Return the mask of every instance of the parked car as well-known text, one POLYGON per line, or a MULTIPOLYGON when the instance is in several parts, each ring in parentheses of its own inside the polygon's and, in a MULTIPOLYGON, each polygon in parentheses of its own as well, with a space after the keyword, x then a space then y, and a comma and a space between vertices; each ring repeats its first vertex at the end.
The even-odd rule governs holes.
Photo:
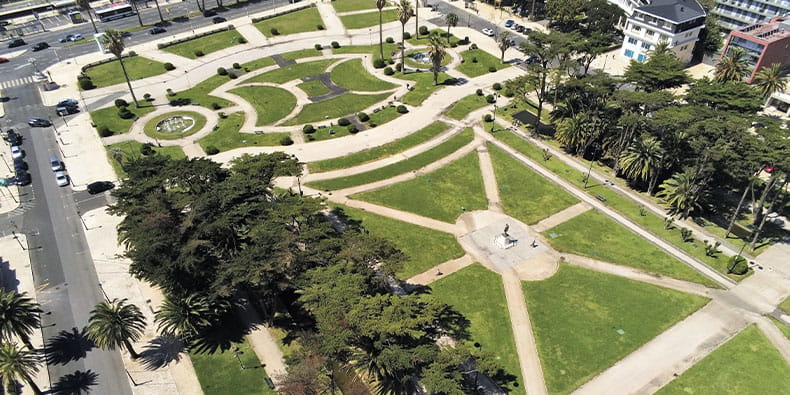
POLYGON ((26 45, 26 43, 23 39, 17 38, 18 39, 14 39, 9 42, 8 48, 13 48, 21 46, 26 45))
POLYGON ((207 10, 203 12, 203 16, 206 17, 212 17, 217 15, 216 11, 212 10, 207 10))
POLYGON ((539 61, 539 58, 534 56, 531 56, 525 60, 525 63, 529 65, 533 64, 539 61))
POLYGON ((80 111, 78 107, 74 106, 58 106, 57 108, 56 106, 56 111, 57 115, 62 116, 68 115, 76 113, 80 111))
POLYGON ((59 171, 63 169, 62 166, 61 162, 57 157, 53 156, 49 159, 51 169, 55 172, 59 171))
POLYGON ((72 42, 82 40, 83 38, 83 36, 82 35, 77 33, 78 34, 70 34, 68 38, 68 41, 72 42))
POLYGON ((70 183, 69 182, 68 176, 65 171, 56 171, 55 173, 55 177, 57 185, 61 187, 66 186, 70 183))
POLYGON ((488 36, 494 36, 494 31, 492 29, 488 28, 484 28, 480 31, 484 34, 488 36))
POLYGON ((69 98, 67 99, 61 100, 61 101, 57 103, 57 105, 58 107, 63 106, 70 106, 74 107, 78 106, 78 101, 74 99, 69 98))
POLYGON ((13 159, 14 163, 14 168, 15 172, 20 172, 27 171, 29 167, 27 163, 21 158, 15 158, 17 159, 13 159))
POLYGON ((71 35, 71 34, 68 35, 59 37, 58 40, 60 43, 64 43, 70 41, 69 39, 71 35))
POLYGON ((43 50, 49 47, 49 44, 45 42, 40 42, 35 44, 34 44, 32 48, 32 51, 38 51, 43 50))
POLYGON ((521 28, 521 25, 519 24, 515 23, 511 26, 509 27, 513 30, 516 30, 517 31, 520 26, 521 28))
POLYGON ((47 127, 52 125, 50 121, 48 119, 40 118, 30 118, 28 121, 28 125, 32 127, 47 127))
POLYGON ((11 154, 13 159, 23 158, 24 156, 24 152, 21 148, 20 146, 11 146, 11 154))
POLYGON ((29 185, 31 182, 31 177, 29 173, 25 171, 21 171, 20 173, 19 170, 13 178, 13 182, 17 185, 22 186, 29 185))
POLYGON ((506 22, 504 24, 505 27, 508 28, 509 28, 515 24, 516 23, 512 20, 506 20, 506 22))
POLYGON ((97 194, 109 190, 113 189, 116 185, 111 182, 107 181, 98 181, 88 184, 87 189, 90 194, 97 194))
POLYGON ((0 57, 0 63, 5 63, 9 62, 9 59, 4 57, 0 57))
POLYGON ((526 27, 519 25, 516 29, 516 30, 518 33, 522 33, 525 32, 526 28, 526 27))
POLYGON ((166 29, 157 25, 149 30, 149 34, 153 35, 158 34, 165 33, 166 31, 166 29))
POLYGON ((215 24, 226 22, 227 20, 226 18, 219 16, 215 16, 217 17, 212 18, 212 22, 215 24))
POLYGON ((8 142, 12 145, 21 145, 22 141, 22 137, 12 129, 8 129, 3 139, 8 142))

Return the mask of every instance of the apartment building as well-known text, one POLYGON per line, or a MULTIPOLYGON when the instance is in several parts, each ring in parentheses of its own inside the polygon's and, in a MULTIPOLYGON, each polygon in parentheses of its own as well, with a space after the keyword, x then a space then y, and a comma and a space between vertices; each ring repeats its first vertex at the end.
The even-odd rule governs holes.
POLYGON ((702 6, 695 0, 659 0, 645 1, 620 0, 612 2, 619 6, 629 15, 623 28, 624 38, 621 54, 626 57, 641 62, 647 59, 649 53, 659 42, 666 42, 680 60, 685 63, 690 62, 695 44, 698 40, 699 34, 704 27, 706 13, 702 6))
POLYGON ((756 23, 730 32, 722 52, 722 56, 726 56, 732 48, 739 47, 746 51, 747 61, 752 69, 746 81, 751 84, 755 76, 762 68, 778 62, 785 67, 790 67, 790 17, 775 17, 769 21, 756 23))
POLYGON ((790 15, 790 0, 716 0, 717 3, 712 13, 718 16, 720 26, 727 30, 735 30, 759 22, 767 21, 777 16, 781 16, 790 15))

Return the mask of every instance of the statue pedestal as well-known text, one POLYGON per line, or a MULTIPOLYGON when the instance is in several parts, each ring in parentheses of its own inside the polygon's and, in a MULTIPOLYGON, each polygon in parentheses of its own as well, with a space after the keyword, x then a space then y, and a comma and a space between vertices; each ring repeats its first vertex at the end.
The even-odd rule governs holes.
POLYGON ((494 243, 498 248, 503 249, 508 249, 515 246, 517 243, 517 241, 513 239, 506 235, 500 234, 495 237, 494 242, 494 243))

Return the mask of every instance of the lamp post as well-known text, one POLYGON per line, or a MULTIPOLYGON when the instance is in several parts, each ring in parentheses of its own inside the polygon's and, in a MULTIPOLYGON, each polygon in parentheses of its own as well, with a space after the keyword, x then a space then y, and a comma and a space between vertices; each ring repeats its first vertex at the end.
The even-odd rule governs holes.
POLYGON ((246 368, 243 364, 239 356, 241 354, 243 354, 243 351, 240 351, 239 347, 235 347, 233 351, 235 357, 239 363, 242 370, 245 370, 246 368))
POLYGON ((83 224, 84 228, 86 231, 90 229, 87 226, 87 225, 81 215, 80 211, 77 211, 77 214, 80 219, 81 223, 83 224))
POLYGON ((591 158, 590 163, 587 174, 584 179, 584 189, 587 189, 588 185, 588 182, 591 174, 591 170, 593 165, 595 153, 597 152, 597 143, 593 143, 593 158, 591 158))
POLYGON ((497 101, 499 97, 499 93, 494 93, 493 95, 494 101, 493 106, 494 104, 494 109, 493 114, 491 128, 491 133, 494 133, 494 129, 496 117, 497 105, 497 101))
POLYGON ((22 249, 23 251, 27 251, 28 249, 24 246, 16 233, 16 231, 12 230, 12 233, 13 237, 18 243, 22 249))

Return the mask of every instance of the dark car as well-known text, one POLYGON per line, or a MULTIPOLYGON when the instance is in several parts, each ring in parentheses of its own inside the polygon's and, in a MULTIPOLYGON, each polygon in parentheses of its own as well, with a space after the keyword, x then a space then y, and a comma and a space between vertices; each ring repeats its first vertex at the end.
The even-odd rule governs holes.
POLYGON ((97 194, 112 189, 116 186, 112 182, 106 181, 97 181, 92 183, 88 184, 87 189, 90 194, 97 194))
POLYGON ((22 172, 27 171, 29 167, 27 163, 21 158, 15 158, 14 160, 13 158, 15 172, 22 172))
POLYGON ((217 17, 212 18, 213 23, 216 24, 226 22, 227 20, 226 18, 219 16, 215 16, 217 17))
POLYGON ((77 113, 80 111, 78 107, 74 106, 58 106, 57 105, 56 110, 57 115, 62 116, 64 116, 72 114, 77 113))
POLYGON ((34 44, 32 48, 32 51, 38 51, 43 50, 49 47, 49 44, 45 42, 40 42, 35 44, 34 44))
POLYGON ((217 15, 216 11, 212 10, 207 10, 203 12, 203 16, 206 17, 212 17, 217 15))
POLYGON ((149 30, 149 34, 153 35, 158 34, 165 33, 167 30, 165 28, 157 26, 155 26, 149 30))
POLYGON ((529 65, 536 63, 539 61, 539 58, 534 56, 531 56, 525 60, 525 63, 529 65))
POLYGON ((8 48, 13 48, 21 46, 26 45, 26 42, 22 39, 16 38, 18 39, 14 39, 9 42, 8 48))
POLYGON ((23 186, 27 185, 31 183, 31 177, 29 173, 25 171, 20 171, 22 172, 17 172, 15 178, 14 176, 14 181, 17 185, 22 186, 23 186))
POLYGON ((40 118, 30 118, 28 121, 28 125, 32 127, 47 127, 52 125, 50 121, 48 119, 40 118))
POLYGON ((14 131, 13 129, 8 129, 3 139, 9 143, 11 145, 21 145, 22 141, 22 136, 14 131))
POLYGON ((78 106, 78 101, 74 99, 68 98, 70 99, 66 99, 62 100, 59 102, 57 104, 58 107, 67 106, 74 107, 78 106))

